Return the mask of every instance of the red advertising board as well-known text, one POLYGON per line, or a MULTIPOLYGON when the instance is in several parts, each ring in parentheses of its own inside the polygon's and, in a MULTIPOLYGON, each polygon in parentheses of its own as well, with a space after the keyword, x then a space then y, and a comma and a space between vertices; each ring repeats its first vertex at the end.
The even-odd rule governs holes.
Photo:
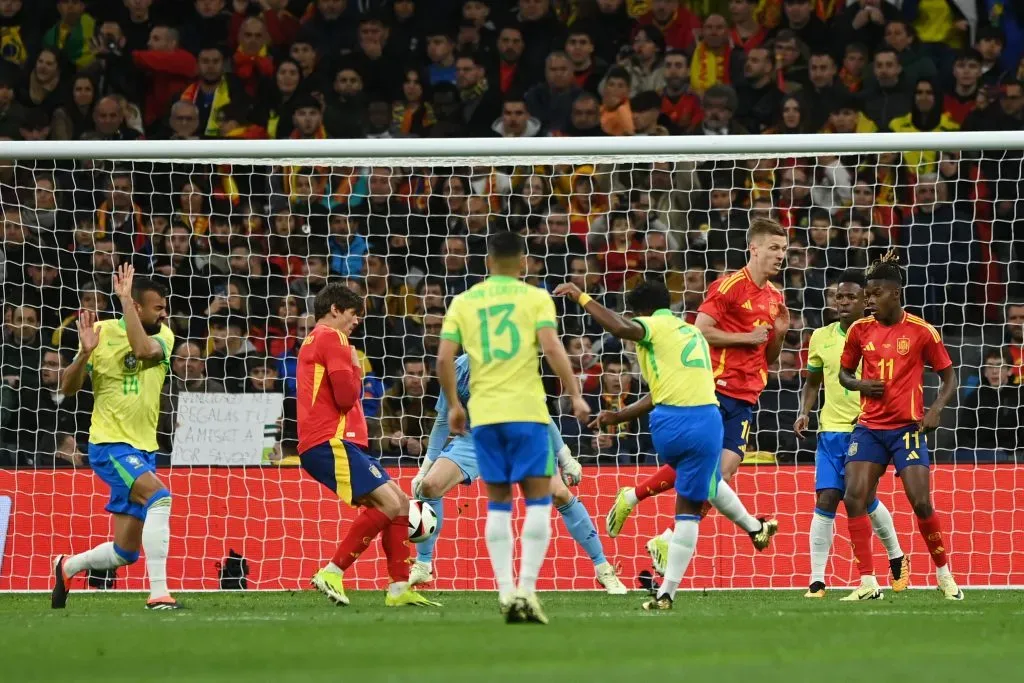
MULTIPOLYGON (((300 589, 332 552, 354 514, 296 468, 184 468, 163 470, 160 474, 173 492, 172 535, 168 572, 172 589, 218 589, 218 565, 232 549, 243 555, 250 565, 249 589, 300 589)), ((702 525, 697 554, 683 587, 704 588, 802 588, 808 584, 807 533, 814 502, 812 467, 744 467, 733 484, 752 513, 778 516, 781 530, 770 550, 756 554, 746 536, 715 512, 702 525)), ((87 470, 37 471, 0 471, 0 496, 9 496, 13 503, 0 570, 0 590, 49 589, 51 556, 63 552, 79 552, 108 539, 111 530, 103 484, 87 470)), ((933 469, 934 501, 946 531, 955 575, 963 586, 1023 586, 1024 574, 1024 468, 1008 466, 938 466, 933 469)), ((576 492, 597 520, 609 561, 619 565, 627 585, 636 586, 635 576, 651 566, 643 547, 648 538, 672 525, 673 496, 667 493, 640 505, 618 539, 606 538, 602 518, 618 488, 649 474, 649 468, 585 469, 586 478, 576 492)), ((485 507, 480 486, 459 487, 445 503, 445 526, 436 550, 435 572, 437 589, 494 589, 483 539, 485 507)), ((540 584, 541 589, 596 589, 592 567, 556 517, 552 545, 540 584)), ((878 495, 893 512, 902 545, 912 554, 913 585, 933 585, 934 579, 927 553, 897 481, 886 475, 878 495)), ((346 584, 355 589, 383 588, 387 579, 377 543, 348 572, 346 584)), ((832 585, 852 584, 854 572, 842 512, 829 570, 832 585)), ((144 562, 120 570, 117 588, 144 588, 144 562)), ((414 469, 393 471, 406 490, 414 469)), ((879 568, 887 567, 880 544, 876 543, 879 568)))

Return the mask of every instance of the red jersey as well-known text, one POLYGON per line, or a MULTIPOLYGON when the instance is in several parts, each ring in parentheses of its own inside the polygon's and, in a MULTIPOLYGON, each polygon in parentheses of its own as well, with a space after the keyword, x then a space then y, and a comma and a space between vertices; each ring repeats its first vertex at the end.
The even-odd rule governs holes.
POLYGON ((308 334, 299 351, 297 366, 297 402, 298 452, 302 453, 332 439, 340 439, 364 448, 368 448, 368 431, 360 400, 362 385, 362 371, 352 363, 352 348, 344 334, 324 325, 318 325, 308 334))
MULTIPOLYGON (((749 333, 757 326, 769 326, 769 341, 774 335, 774 323, 784 305, 784 295, 769 281, 762 287, 756 285, 746 267, 738 272, 718 278, 712 285, 698 311, 715 319, 717 328, 724 332, 735 333, 749 333)), ((768 369, 766 354, 767 341, 758 347, 710 347, 711 357, 717 392, 735 399, 754 404, 767 383, 768 369)))
POLYGON ((953 364, 938 332, 924 320, 905 312, 900 322, 891 326, 884 325, 871 316, 856 321, 848 330, 840 366, 848 370, 861 366, 862 380, 882 380, 886 386, 882 398, 871 398, 861 395, 861 414, 858 423, 870 429, 894 429, 917 423, 923 417, 923 377, 926 362, 935 372, 941 372, 953 364))

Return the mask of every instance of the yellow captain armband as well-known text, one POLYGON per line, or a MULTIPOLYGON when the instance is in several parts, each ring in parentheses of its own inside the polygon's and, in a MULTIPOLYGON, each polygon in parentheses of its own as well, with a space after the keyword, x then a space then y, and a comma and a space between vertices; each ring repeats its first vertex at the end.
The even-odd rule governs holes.
POLYGON ((580 307, 585 307, 587 303, 591 302, 593 300, 591 296, 586 293, 582 293, 578 298, 577 302, 580 307))

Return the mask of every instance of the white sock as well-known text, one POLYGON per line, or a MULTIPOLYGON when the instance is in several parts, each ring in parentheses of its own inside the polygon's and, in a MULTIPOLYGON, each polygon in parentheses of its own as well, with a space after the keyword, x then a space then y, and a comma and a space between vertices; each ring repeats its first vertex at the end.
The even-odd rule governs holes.
POLYGON ((408 588, 409 584, 410 583, 402 581, 404 582, 394 582, 389 584, 388 589, 388 594, 393 597, 400 595, 408 588))
POLYGON ((698 536, 699 517, 688 515, 677 515, 675 525, 669 545, 668 555, 665 571, 664 581, 659 591, 659 597, 666 595, 673 599, 680 583, 693 556, 698 536))
POLYGON ((65 559, 63 567, 64 574, 69 578, 83 571, 90 570, 107 570, 130 564, 132 560, 117 553, 114 542, 105 542, 87 551, 65 559))
POLYGON ((812 584, 816 582, 825 583, 825 571, 834 536, 834 519, 820 514, 816 511, 812 517, 809 536, 810 542, 811 573, 810 580, 812 584))
POLYGON ((758 532, 761 528, 761 522, 749 513, 736 494, 726 482, 723 480, 718 482, 716 496, 709 501, 715 508, 730 520, 748 532, 758 532))
POLYGON ((166 567, 170 534, 169 521, 171 510, 171 497, 164 497, 153 503, 148 510, 142 533, 142 543, 146 561, 147 573, 150 585, 150 600, 161 598, 169 596, 166 567))
POLYGON ((511 520, 511 504, 507 509, 494 509, 489 506, 485 525, 485 541, 498 587, 499 597, 502 601, 510 599, 515 589, 512 565, 513 561, 513 542, 511 520))
POLYGON ((936 575, 937 579, 941 579, 946 578, 951 576, 951 571, 948 563, 941 567, 936 567, 936 575))
POLYGON ((550 498, 544 498, 545 502, 527 501, 525 517, 521 531, 521 551, 519 581, 519 588, 526 593, 534 593, 540 570, 546 557, 551 535, 551 505, 550 498))
POLYGON ((885 548, 889 560, 904 556, 897 536, 891 514, 879 499, 874 510, 868 514, 875 534, 879 539, 885 548))
POLYGON ((630 506, 636 506, 639 502, 636 492, 636 488, 628 488, 624 493, 624 497, 630 506))
POLYGON ((334 574, 343 575, 343 572, 333 561, 328 563, 328 564, 324 569, 325 572, 334 574))

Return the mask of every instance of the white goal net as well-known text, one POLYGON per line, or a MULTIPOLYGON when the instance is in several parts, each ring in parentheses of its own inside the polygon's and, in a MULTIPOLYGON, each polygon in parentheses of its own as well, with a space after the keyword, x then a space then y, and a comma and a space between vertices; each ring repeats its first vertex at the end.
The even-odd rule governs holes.
MULTIPOLYGON (((814 504, 814 436, 800 441, 793 432, 810 333, 833 320, 829 289, 846 268, 862 269, 892 246, 906 267, 905 304, 941 330, 962 386, 932 435, 934 501, 947 532, 953 566, 962 586, 1024 585, 1024 467, 1024 403, 1020 396, 1024 337, 1023 137, 987 134, 895 135, 584 140, 425 140, 234 143, 6 144, 0 169, 4 314, 0 424, 0 590, 48 589, 53 554, 88 549, 111 534, 105 485, 87 467, 91 395, 62 396, 58 381, 77 349, 76 318, 85 309, 104 319, 119 315, 110 276, 126 260, 167 287, 175 345, 159 425, 159 474, 175 495, 169 568, 172 590, 237 587, 244 563, 249 589, 299 589, 334 550, 352 513, 296 466, 295 361, 298 348, 313 323, 311 299, 327 282, 342 281, 366 299, 365 316, 352 339, 364 356, 364 399, 373 449, 406 490, 426 448, 438 392, 434 363, 446 304, 485 275, 484 242, 493 231, 514 230, 527 236, 530 283, 550 289, 569 280, 618 311, 625 291, 647 277, 666 282, 677 314, 692 320, 710 282, 745 265, 745 228, 754 216, 773 217, 790 231, 787 265, 777 281, 791 312, 792 326, 760 400, 736 488, 751 513, 777 516, 782 528, 771 549, 761 554, 721 516, 712 513, 684 588, 806 587, 809 568, 807 531, 814 504)), ((642 502, 618 539, 606 537, 603 518, 617 490, 649 475, 658 465, 644 421, 596 434, 574 420, 550 377, 550 406, 565 440, 586 468, 576 493, 597 523, 607 556, 631 588, 650 565, 644 543, 671 524, 672 495, 642 502)), ((633 349, 607 336, 576 306, 559 303, 560 332, 593 412, 630 403, 644 393, 633 349)), ((437 589, 492 589, 483 535, 484 493, 475 483, 450 492, 434 561, 437 589)), ((557 520, 541 589, 596 589, 592 563, 557 520)), ((911 584, 928 585, 926 550, 896 480, 885 476, 879 491, 919 568, 911 584)), ((145 568, 140 564, 90 580, 94 587, 143 588, 145 568)), ((360 560, 346 578, 353 588, 383 587, 384 563, 360 560)), ((829 567, 830 583, 845 584, 854 576, 849 544, 837 538, 829 567)), ((937 378, 929 375, 925 400, 934 395, 937 378)))

